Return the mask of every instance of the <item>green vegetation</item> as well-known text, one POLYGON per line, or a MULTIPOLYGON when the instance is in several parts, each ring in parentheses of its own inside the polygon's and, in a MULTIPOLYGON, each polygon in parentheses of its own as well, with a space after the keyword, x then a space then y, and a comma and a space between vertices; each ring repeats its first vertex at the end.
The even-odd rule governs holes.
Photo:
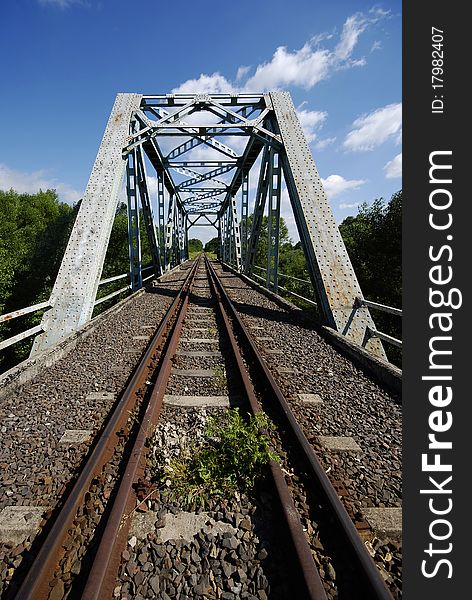
POLYGON ((228 410, 220 415, 208 418, 203 443, 198 446, 191 446, 183 450, 180 456, 167 465, 159 475, 162 482, 168 484, 168 495, 175 500, 179 500, 184 507, 200 506, 204 507, 210 498, 219 499, 232 497, 236 491, 250 493, 263 473, 265 465, 271 460, 278 460, 276 454, 270 450, 268 438, 261 430, 271 430, 275 427, 264 412, 245 420, 237 408, 228 410))
MULTIPOLYGON (((340 230, 346 245, 363 293, 366 299, 399 308, 402 306, 401 236, 402 232, 402 190, 392 196, 389 204, 385 206, 383 199, 375 200, 370 206, 363 204, 359 209, 359 214, 354 217, 348 217, 340 224, 340 230)), ((378 330, 401 339, 402 318, 400 317, 372 310, 372 315, 378 330)), ((384 344, 389 359, 401 367, 401 350, 388 344, 384 344)))
MULTIPOLYGON (((0 191, 0 315, 48 300, 77 212, 77 207, 72 207, 60 202, 54 189, 32 195, 11 191, 0 191)), ((42 311, 13 320, 0 326, 0 340, 6 339, 38 324, 41 319, 42 311)), ((6 369, 27 356, 32 340, 24 340, 2 351, 0 358, 0 369, 6 369)))
POLYGON ((217 366, 214 370, 213 379, 212 377, 213 382, 217 387, 222 388, 227 385, 227 381, 226 372, 224 368, 225 367, 217 366))
POLYGON ((218 237, 215 237, 208 241, 205 245, 204 250, 211 258, 215 258, 217 257, 218 249, 218 237))
POLYGON ((203 251, 203 244, 200 239, 193 238, 188 240, 188 244, 189 258, 193 258, 195 257, 203 251))
MULTIPOLYGON (((21 194, 11 191, 0 191, 0 315, 44 301, 49 298, 80 203, 73 207, 59 201, 55 190, 49 190, 35 194, 21 194)), ((401 214, 402 192, 398 191, 387 205, 379 198, 370 205, 362 204, 358 215, 347 217, 339 226, 366 299, 397 307, 401 307, 402 289, 401 266, 401 214)), ((300 242, 294 245, 290 240, 285 222, 281 219, 279 263, 279 286, 314 300, 311 284, 299 280, 309 281, 309 275, 300 242)), ((122 203, 117 210, 103 269, 102 279, 128 272, 129 266, 127 232, 127 208, 122 203)), ((37 312, 0 325, 0 341, 39 324, 43 312, 37 312)), ((0 370, 4 370, 27 357, 33 339, 26 339, 3 351, 0 357, 0 370)), ((267 247, 267 218, 264 217, 255 262, 254 274, 265 278, 267 247)), ((372 311, 378 329, 396 337, 401 337, 401 318, 372 311)), ((142 218, 141 220, 142 263, 145 267, 151 263, 151 256, 142 218)), ((103 297, 124 286, 124 279, 100 287, 98 297, 103 297)), ((218 250, 218 237, 205 243, 205 251, 215 258, 218 250)), ((192 255, 201 252, 203 247, 199 239, 190 239, 189 250, 192 255)), ((387 345, 390 360, 400 364, 400 351, 387 345)), ((94 315, 109 307, 116 299, 99 304, 94 315)), ((310 307, 304 302, 287 295, 290 300, 305 308, 310 307)), ((253 221, 250 216, 249 229, 253 221)))
MULTIPOLYGON (((73 207, 59 201, 55 190, 40 191, 36 194, 20 194, 12 190, 0 192, 0 315, 48 300, 81 202, 73 207)), ((102 279, 129 272, 127 230, 127 209, 125 204, 120 204, 117 210, 102 273, 102 279)), ((0 325, 0 342, 40 323, 44 311, 38 311, 0 325)), ((28 357, 33 338, 28 338, 0 352, 0 373, 28 357)), ((152 261, 143 221, 141 220, 142 264, 147 266, 152 261)), ((103 297, 126 285, 124 279, 100 287, 98 297, 103 297)), ((99 304, 95 310, 94 315, 108 308, 116 299, 99 304)))

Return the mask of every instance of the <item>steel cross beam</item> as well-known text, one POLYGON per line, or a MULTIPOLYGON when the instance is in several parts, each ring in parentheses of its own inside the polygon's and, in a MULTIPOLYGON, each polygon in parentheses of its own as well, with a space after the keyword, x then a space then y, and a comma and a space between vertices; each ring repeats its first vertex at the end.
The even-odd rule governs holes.
POLYGON ((358 307, 355 298, 363 296, 329 205, 308 145, 289 94, 285 91, 266 94, 187 94, 142 96, 138 94, 119 94, 115 102, 51 297, 52 308, 43 316, 44 333, 35 338, 32 353, 43 350, 76 330, 91 317, 124 173, 127 182, 131 288, 136 290, 142 285, 140 219, 146 226, 155 272, 159 274, 180 263, 188 256, 188 230, 196 224, 217 227, 219 236, 219 257, 250 275, 254 265, 267 213, 266 286, 277 292, 282 176, 285 183, 323 321, 361 346, 368 339, 366 348, 385 359, 381 341, 367 334, 376 329, 367 306, 358 307), (157 232, 147 180, 148 163, 157 175, 157 232), (255 172, 260 159, 260 165, 250 233, 250 171, 255 172), (247 142, 241 155, 225 143, 233 136, 246 136, 247 142), (220 154, 216 158, 204 153, 177 159, 201 145, 220 154), (199 112, 211 115, 203 125, 189 117, 199 112), (173 136, 190 138, 172 148, 173 136), (231 182, 217 178, 232 171, 231 182), (171 171, 184 178, 174 180, 171 171))

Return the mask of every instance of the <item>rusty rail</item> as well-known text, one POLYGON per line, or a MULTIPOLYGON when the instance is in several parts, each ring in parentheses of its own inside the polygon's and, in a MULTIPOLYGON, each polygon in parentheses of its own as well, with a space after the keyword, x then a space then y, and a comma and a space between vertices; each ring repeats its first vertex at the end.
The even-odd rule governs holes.
POLYGON ((198 259, 189 275, 190 279, 183 301, 179 309, 177 320, 172 330, 146 410, 142 420, 114 502, 96 553, 82 596, 82 600, 98 600, 112 597, 115 584, 115 577, 118 572, 121 552, 126 543, 126 539, 130 524, 130 517, 136 505, 136 498, 133 493, 133 485, 144 470, 144 450, 146 441, 157 421, 162 407, 166 386, 172 369, 172 359, 175 354, 180 338, 183 322, 186 316, 190 293, 198 266, 198 259))
POLYGON ((357 567, 365 587, 364 598, 375 600, 392 600, 392 596, 380 574, 372 558, 369 554, 351 519, 339 498, 336 491, 318 460, 312 447, 303 432, 280 389, 245 325, 236 310, 210 262, 206 258, 228 313, 242 338, 257 366, 270 392, 270 397, 276 401, 302 456, 309 475, 315 483, 321 494, 323 503, 328 507, 345 541, 347 549, 357 567))
MULTIPOLYGON (((328 600, 317 568, 313 559, 310 547, 307 540, 297 511, 280 466, 273 459, 270 463, 270 471, 274 487, 279 498, 283 516, 294 548, 300 576, 293 579, 294 588, 297 592, 296 596, 308 600, 328 600)), ((256 414, 262 411, 256 396, 250 376, 244 364, 241 353, 228 316, 224 307, 221 296, 225 293, 222 289, 215 273, 206 257, 205 258, 210 284, 213 293, 217 301, 218 306, 238 369, 239 375, 245 391, 252 413, 256 414)))
POLYGON ((61 549, 75 518, 78 508, 81 504, 93 478, 112 456, 117 432, 123 427, 136 400, 137 391, 143 387, 156 367, 159 352, 164 344, 170 329, 181 306, 184 302, 196 269, 197 261, 189 273, 149 345, 129 384, 99 437, 84 467, 65 501, 46 538, 15 596, 15 600, 40 600, 48 598, 50 591, 49 582, 53 579, 54 570, 60 559, 61 549))

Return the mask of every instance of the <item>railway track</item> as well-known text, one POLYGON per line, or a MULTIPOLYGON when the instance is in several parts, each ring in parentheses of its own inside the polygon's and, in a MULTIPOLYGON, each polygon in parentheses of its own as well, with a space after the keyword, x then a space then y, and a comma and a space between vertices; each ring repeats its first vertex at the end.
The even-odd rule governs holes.
POLYGON ((393 598, 343 503, 322 467, 274 377, 209 260, 195 262, 130 381, 63 506, 15 597, 19 599, 74 598, 239 598, 393 598), (266 411, 278 428, 267 433, 280 460, 270 460, 265 479, 253 497, 237 493, 232 500, 208 500, 204 508, 195 506, 183 511, 177 499, 169 496, 165 483, 155 478, 154 450, 159 449, 157 461, 165 464, 182 449, 182 439, 202 436, 207 417, 224 413, 232 406, 238 406, 241 413, 266 411))

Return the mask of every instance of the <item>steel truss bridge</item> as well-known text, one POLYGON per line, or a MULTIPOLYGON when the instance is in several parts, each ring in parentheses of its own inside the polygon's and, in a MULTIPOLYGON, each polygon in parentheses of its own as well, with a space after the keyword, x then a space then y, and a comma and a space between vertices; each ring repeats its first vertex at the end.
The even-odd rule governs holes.
POLYGON ((299 233, 320 315, 324 323, 381 358, 385 358, 381 340, 389 337, 376 331, 368 306, 378 308, 364 299, 289 93, 273 92, 265 94, 183 94, 149 95, 122 93, 117 95, 49 302, 25 310, 48 307, 41 324, 22 336, 37 334, 32 349, 33 355, 51 346, 78 329, 92 317, 99 285, 119 278, 100 279, 115 215, 120 202, 127 202, 130 270, 130 288, 137 291, 149 277, 159 276, 187 259, 189 230, 194 226, 214 226, 218 231, 220 259, 248 276, 252 275, 264 214, 268 216, 265 285, 277 293, 281 200, 288 198, 299 233), (145 268, 142 264, 140 220, 144 221, 153 263, 145 268))

